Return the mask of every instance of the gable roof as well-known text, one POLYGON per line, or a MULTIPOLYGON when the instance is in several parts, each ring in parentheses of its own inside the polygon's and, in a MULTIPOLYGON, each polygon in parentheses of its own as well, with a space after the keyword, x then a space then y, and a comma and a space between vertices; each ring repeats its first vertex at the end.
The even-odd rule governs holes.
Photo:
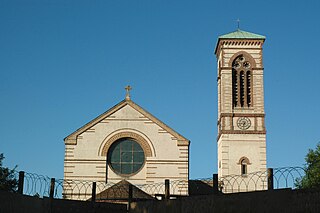
MULTIPOLYGON (((128 200, 129 196, 129 186, 132 186, 132 199, 135 200, 146 200, 155 199, 150 195, 137 187, 126 180, 122 180, 114 185, 96 195, 96 199, 97 201, 112 200, 128 200)), ((88 199, 91 200, 91 199, 92 198, 88 199)))
POLYGON ((89 129, 101 121, 122 108, 128 105, 130 106, 158 125, 166 131, 174 136, 178 141, 178 145, 189 145, 190 141, 178 133, 168 126, 151 114, 135 103, 130 99, 125 99, 118 104, 108 110, 83 126, 78 129, 74 132, 69 135, 65 138, 64 137, 65 144, 76 144, 77 136, 89 129))

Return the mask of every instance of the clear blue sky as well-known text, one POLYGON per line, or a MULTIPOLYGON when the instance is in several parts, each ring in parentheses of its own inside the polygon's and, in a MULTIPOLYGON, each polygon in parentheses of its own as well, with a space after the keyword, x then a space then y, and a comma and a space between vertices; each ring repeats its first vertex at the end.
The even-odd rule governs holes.
POLYGON ((236 30, 237 19, 241 19, 240 28, 244 30, 267 36, 264 48, 265 86, 265 102, 267 133, 267 161, 269 167, 300 166, 304 164, 304 157, 309 148, 314 148, 320 140, 320 66, 316 65, 320 57, 320 12, 320 0, 296 1, 268 1, 264 0, 222 1, 209 0, 205 1, 129 0, 50 0, 20 0, 0 0, 0 7, 0 152, 5 154, 5 165, 11 167, 18 164, 18 169, 59 178, 63 177, 64 142, 63 138, 125 98, 124 87, 129 84, 133 87, 131 99, 191 141, 190 154, 190 178, 209 177, 217 171, 216 125, 217 111, 216 59, 213 53, 218 36, 236 30))

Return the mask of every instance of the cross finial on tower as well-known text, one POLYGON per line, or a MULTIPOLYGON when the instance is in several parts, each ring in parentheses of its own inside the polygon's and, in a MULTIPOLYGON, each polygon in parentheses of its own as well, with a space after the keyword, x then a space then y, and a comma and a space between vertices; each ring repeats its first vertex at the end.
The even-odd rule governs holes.
POLYGON ((129 85, 125 87, 126 93, 126 97, 125 98, 126 100, 130 100, 130 90, 133 88, 129 85))
POLYGON ((239 18, 235 21, 237 21, 237 29, 240 30, 240 19, 239 18))

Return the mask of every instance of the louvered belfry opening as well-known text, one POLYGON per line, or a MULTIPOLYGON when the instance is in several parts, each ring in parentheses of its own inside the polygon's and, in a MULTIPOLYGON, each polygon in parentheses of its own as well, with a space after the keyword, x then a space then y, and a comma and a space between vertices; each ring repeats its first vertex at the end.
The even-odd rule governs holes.
POLYGON ((243 54, 241 54, 235 58, 232 64, 232 97, 233 107, 251 107, 252 105, 252 77, 251 64, 243 54))

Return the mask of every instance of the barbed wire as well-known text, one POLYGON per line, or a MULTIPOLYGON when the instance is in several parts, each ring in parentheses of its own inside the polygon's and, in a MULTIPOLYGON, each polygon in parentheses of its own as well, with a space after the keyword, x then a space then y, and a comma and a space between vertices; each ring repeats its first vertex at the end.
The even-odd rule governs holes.
MULTIPOLYGON (((266 171, 262 171, 251 173, 244 175, 232 175, 224 176, 219 178, 219 190, 225 193, 242 192, 252 191, 267 190, 268 188, 268 170, 264 170, 266 171)), ((272 180, 273 185, 272 188, 275 189, 286 188, 290 188, 295 189, 296 187, 297 180, 301 179, 302 177, 306 175, 305 169, 301 167, 282 167, 280 168, 274 168, 272 174, 272 180)))
POLYGON ((225 193, 244 192, 251 191, 266 190, 268 186, 267 185, 268 181, 267 176, 267 171, 260 171, 258 172, 250 173, 243 175, 231 175, 220 177, 218 182, 220 191, 224 192, 225 193))
POLYGON ((273 169, 273 173, 274 187, 275 189, 284 188, 291 188, 295 189, 296 187, 297 181, 307 175, 305 168, 301 167, 279 167, 281 168, 277 168, 273 169))
MULTIPOLYGON (((142 184, 133 184, 124 180, 117 183, 96 181, 93 187, 93 180, 75 180, 53 179, 47 176, 30 173, 24 173, 23 194, 42 197, 49 197, 51 192, 54 198, 78 200, 91 200, 94 192, 96 201, 117 200, 119 201, 128 199, 130 191, 128 186, 132 185, 132 199, 153 199, 158 196, 163 197, 166 190, 165 182, 142 184)), ((187 196, 212 194, 216 192, 212 189, 218 187, 221 192, 226 193, 242 192, 264 190, 268 189, 268 170, 241 175, 230 175, 217 178, 219 183, 214 183, 213 178, 205 178, 186 180, 170 180, 169 185, 169 191, 171 196, 187 196)), ((274 189, 287 188, 296 188, 297 181, 306 175, 304 168, 300 167, 282 167, 273 169, 272 177, 274 189)), ((17 171, 14 176, 18 179, 19 175, 17 171)))

